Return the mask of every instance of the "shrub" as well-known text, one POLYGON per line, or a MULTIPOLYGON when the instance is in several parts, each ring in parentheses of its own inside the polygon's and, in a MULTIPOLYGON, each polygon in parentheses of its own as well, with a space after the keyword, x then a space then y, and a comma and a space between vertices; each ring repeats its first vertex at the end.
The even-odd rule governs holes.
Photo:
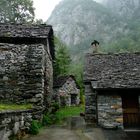
POLYGON ((56 114, 55 113, 60 107, 59 108, 59 103, 54 102, 53 104, 52 102, 52 114, 56 114))
POLYGON ((39 132, 40 127, 41 129, 41 123, 39 121, 35 120, 33 120, 30 127, 29 133, 35 135, 37 135, 39 132))
POLYGON ((60 119, 59 114, 58 116, 55 112, 54 114, 47 114, 43 116, 43 121, 42 122, 43 126, 46 126, 54 124, 58 122, 59 122, 60 119))
POLYGON ((52 120, 52 115, 51 114, 47 114, 43 116, 43 118, 42 122, 43 126, 51 125, 53 123, 52 120))

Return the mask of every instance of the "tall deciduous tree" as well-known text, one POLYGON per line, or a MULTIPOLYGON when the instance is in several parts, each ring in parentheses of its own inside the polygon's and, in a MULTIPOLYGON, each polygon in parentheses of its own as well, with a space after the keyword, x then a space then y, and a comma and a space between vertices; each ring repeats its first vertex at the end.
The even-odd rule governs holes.
POLYGON ((0 0, 0 22, 3 23, 9 22, 16 23, 32 23, 34 20, 35 13, 34 15, 33 1, 31 0, 0 0))
POLYGON ((54 75, 57 76, 64 75, 68 74, 68 73, 70 66, 71 61, 69 52, 65 45, 66 44, 64 44, 57 38, 55 38, 55 46, 56 50, 55 52, 55 56, 56 60, 55 58, 54 71, 54 75))

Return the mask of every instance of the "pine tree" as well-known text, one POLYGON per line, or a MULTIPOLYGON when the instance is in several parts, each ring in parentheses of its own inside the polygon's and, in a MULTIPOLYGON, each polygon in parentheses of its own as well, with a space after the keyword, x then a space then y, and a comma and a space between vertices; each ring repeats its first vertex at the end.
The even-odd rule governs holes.
POLYGON ((35 16, 34 12, 33 1, 31 0, 0 0, 0 22, 3 23, 11 22, 12 23, 32 23, 34 20, 34 16, 35 16))
POLYGON ((61 42, 58 38, 55 38, 55 46, 56 50, 55 55, 54 72, 54 76, 56 77, 64 75, 67 75, 70 67, 71 60, 70 55, 68 49, 67 49, 65 44, 61 42))

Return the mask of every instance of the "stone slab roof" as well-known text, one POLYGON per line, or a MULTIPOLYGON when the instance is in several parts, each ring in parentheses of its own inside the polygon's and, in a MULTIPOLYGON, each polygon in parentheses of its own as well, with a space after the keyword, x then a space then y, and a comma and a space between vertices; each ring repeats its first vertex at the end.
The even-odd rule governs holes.
POLYGON ((54 79, 54 80, 53 84, 54 88, 58 88, 63 86, 68 79, 71 78, 76 82, 77 88, 79 88, 79 87, 76 81, 74 76, 72 75, 67 75, 65 76, 60 76, 54 79))
POLYGON ((92 83, 92 87, 96 89, 116 88, 140 88, 140 53, 125 53, 121 54, 87 54, 85 57, 84 76, 84 82, 90 82, 92 83))
POLYGON ((52 29, 52 26, 43 24, 41 25, 35 25, 19 24, 2 24, 1 22, 0 27, 0 38, 3 37, 7 37, 7 38, 11 37, 26 38, 47 38, 48 36, 48 35, 52 29))
POLYGON ((54 41, 53 30, 51 25, 41 24, 42 25, 25 24, 6 24, 0 23, 0 43, 4 43, 19 44, 43 44, 47 47, 48 45, 46 44, 49 44, 50 52, 53 60, 54 58, 54 41))

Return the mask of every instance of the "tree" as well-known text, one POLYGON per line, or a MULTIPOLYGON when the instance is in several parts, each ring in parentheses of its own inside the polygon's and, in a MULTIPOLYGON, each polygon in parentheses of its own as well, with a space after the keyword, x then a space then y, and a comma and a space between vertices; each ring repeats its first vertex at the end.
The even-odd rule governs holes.
POLYGON ((32 23, 34 20, 34 16, 35 16, 34 12, 33 1, 31 0, 0 0, 0 22, 3 23, 11 22, 14 23, 32 23))
POLYGON ((65 44, 60 41, 59 39, 55 37, 55 49, 56 47, 55 56, 54 73, 54 76, 57 77, 61 75, 65 75, 68 74, 68 73, 70 66, 71 61, 68 49, 67 49, 65 44))

